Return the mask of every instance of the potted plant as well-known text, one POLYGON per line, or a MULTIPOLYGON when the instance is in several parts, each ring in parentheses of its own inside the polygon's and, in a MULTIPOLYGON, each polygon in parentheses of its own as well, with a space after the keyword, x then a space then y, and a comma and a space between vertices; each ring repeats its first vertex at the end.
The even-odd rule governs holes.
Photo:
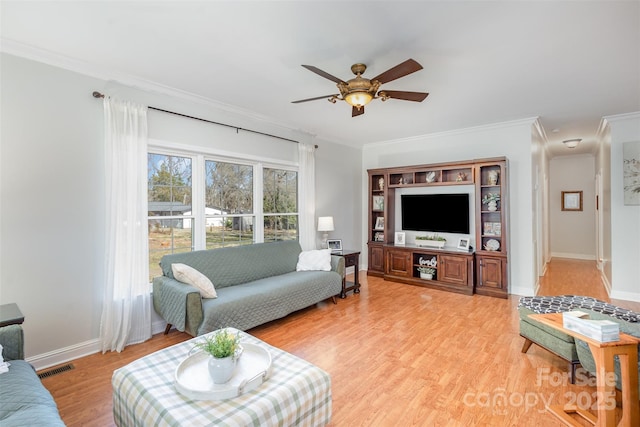
POLYGON ((238 359, 241 353, 241 348, 239 344, 239 333, 234 335, 226 329, 216 331, 212 334, 205 336, 204 340, 195 344, 197 348, 209 354, 208 368, 211 378, 215 384, 222 384, 227 382, 232 376, 238 359))
POLYGON ((419 271, 421 280, 422 279, 431 280, 433 279, 433 275, 436 271, 435 268, 427 267, 423 266, 420 266, 416 269, 419 271))
POLYGON ((498 193, 486 193, 482 198, 482 204, 486 204, 489 211, 496 211, 497 209, 497 204, 500 200, 500 194, 498 193))
POLYGON ((417 246, 426 247, 443 248, 446 242, 446 239, 436 234, 432 235, 416 236, 415 238, 417 246))

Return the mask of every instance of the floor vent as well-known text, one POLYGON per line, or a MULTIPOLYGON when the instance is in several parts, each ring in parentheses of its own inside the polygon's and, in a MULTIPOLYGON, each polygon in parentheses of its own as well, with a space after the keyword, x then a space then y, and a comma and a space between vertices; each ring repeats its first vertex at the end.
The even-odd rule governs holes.
POLYGON ((66 364, 61 366, 44 372, 38 373, 38 377, 41 379, 46 378, 74 369, 74 366, 71 364, 66 364))

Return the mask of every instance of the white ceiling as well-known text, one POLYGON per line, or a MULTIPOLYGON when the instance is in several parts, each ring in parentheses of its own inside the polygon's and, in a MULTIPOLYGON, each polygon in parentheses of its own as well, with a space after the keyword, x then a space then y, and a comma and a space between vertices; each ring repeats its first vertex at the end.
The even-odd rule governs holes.
POLYGON ((16 54, 40 52, 51 58, 52 54, 100 69, 102 74, 123 81, 144 81, 203 97, 311 134, 357 147, 369 143, 540 116, 552 155, 585 153, 595 148, 595 136, 602 117, 640 110, 640 2, 463 1, 334 1, 254 1, 128 1, 1 1, 1 50, 16 54), (373 100, 362 117, 351 118, 351 107, 341 101, 334 105, 322 100, 293 105, 292 101, 337 92, 335 84, 299 66, 308 63, 344 80, 351 78, 350 66, 359 61, 368 65, 365 77, 373 77, 411 57, 425 69, 382 86, 387 89, 430 92, 424 103, 373 100), (583 137, 584 142, 575 151, 563 147, 560 140, 583 137))

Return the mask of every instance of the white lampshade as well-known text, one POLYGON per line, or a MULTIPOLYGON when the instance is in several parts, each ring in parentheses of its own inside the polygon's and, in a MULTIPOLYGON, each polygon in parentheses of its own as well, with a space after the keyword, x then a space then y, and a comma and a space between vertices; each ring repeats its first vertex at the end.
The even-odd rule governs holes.
POLYGON ((333 218, 332 216, 329 216, 325 217, 319 217, 318 220, 318 225, 317 230, 320 231, 334 231, 334 223, 333 218))

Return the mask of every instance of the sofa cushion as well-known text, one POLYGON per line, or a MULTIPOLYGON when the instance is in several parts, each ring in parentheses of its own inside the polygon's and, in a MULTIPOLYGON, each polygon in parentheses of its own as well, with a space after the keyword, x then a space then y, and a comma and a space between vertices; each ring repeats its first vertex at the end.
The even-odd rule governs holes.
POLYGON ((296 267, 296 271, 331 271, 331 249, 323 249, 321 250, 312 250, 304 251, 299 254, 298 262, 296 267))
POLYGON ((216 298, 217 296, 214 286, 210 279, 192 267, 181 263, 174 263, 172 266, 172 271, 176 280, 193 286, 199 289, 200 293, 203 298, 216 298))
POLYGON ((9 372, 0 375, 0 423, 3 427, 16 426, 37 426, 48 427, 65 426, 60 418, 56 404, 50 393, 43 385, 30 364, 23 360, 15 360, 10 362, 9 372))
POLYGON ((283 317, 295 311, 302 309, 325 299, 339 294, 342 288, 342 276, 333 271, 295 271, 289 273, 242 284, 218 289, 218 298, 202 300, 202 305, 204 312, 204 319, 198 330, 198 335, 222 328, 231 327, 242 330, 247 330, 269 321, 283 317))
POLYGON ((296 241, 282 241, 276 242, 251 244, 247 245, 166 255, 161 259, 160 264, 164 275, 171 278, 175 278, 172 272, 171 263, 181 263, 191 266, 206 276, 214 283, 217 290, 226 287, 258 280, 262 278, 275 276, 295 271, 299 254, 301 250, 300 244, 296 241))

